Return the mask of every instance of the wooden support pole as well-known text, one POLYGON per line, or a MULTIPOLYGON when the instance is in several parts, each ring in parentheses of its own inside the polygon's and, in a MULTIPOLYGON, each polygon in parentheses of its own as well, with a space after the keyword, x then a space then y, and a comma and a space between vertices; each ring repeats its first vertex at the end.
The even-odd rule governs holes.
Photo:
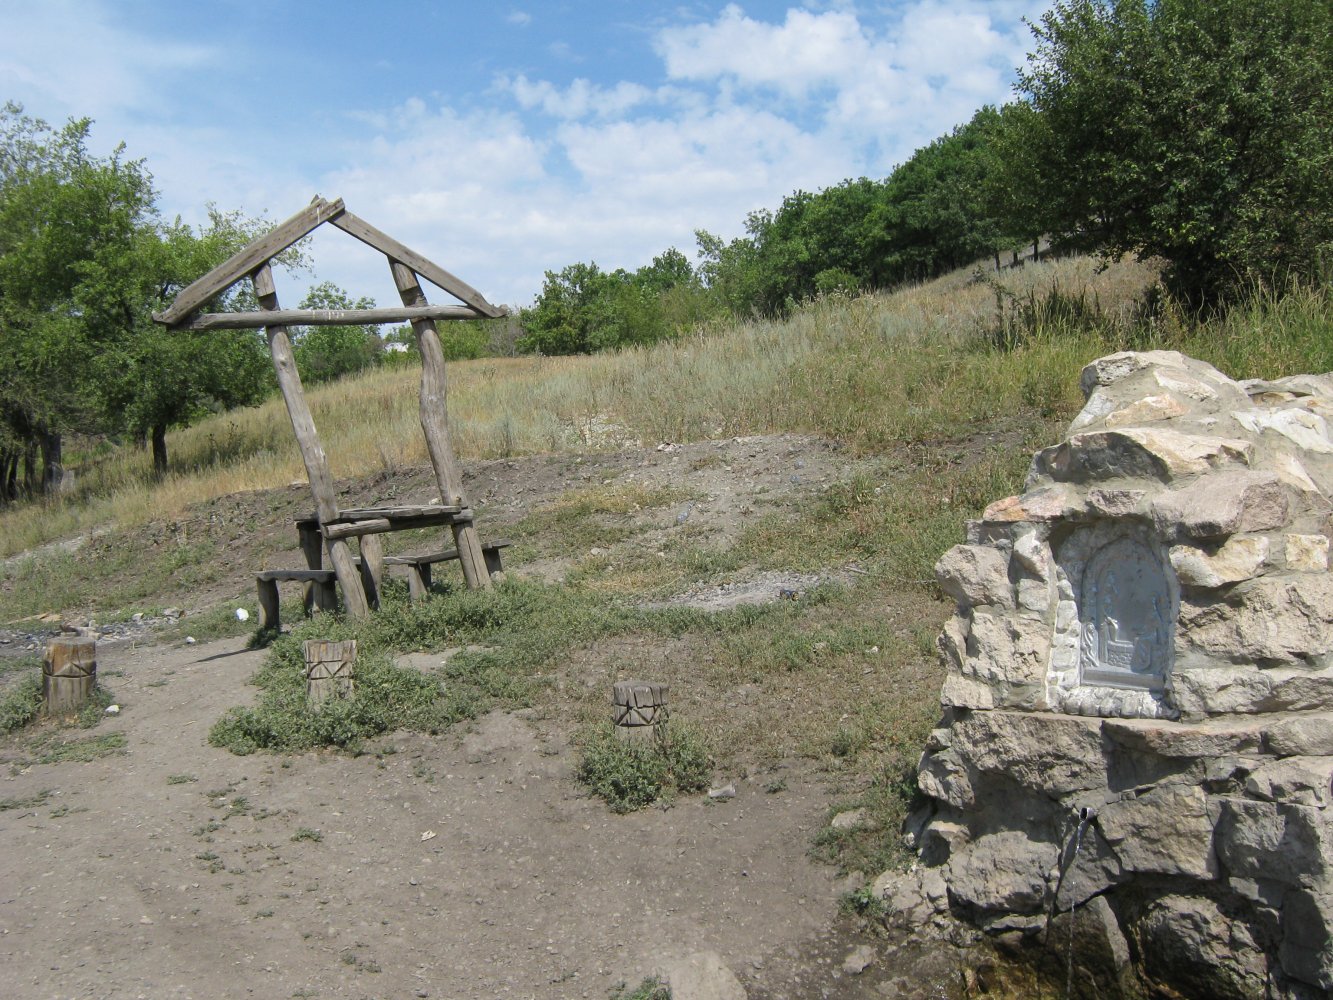
POLYGON ((44 710, 47 715, 62 716, 76 713, 89 699, 96 684, 96 639, 84 636, 58 636, 49 640, 44 656, 42 689, 44 710))
POLYGON ((350 697, 354 687, 354 666, 357 655, 357 640, 334 641, 326 640, 305 640, 302 645, 305 662, 307 689, 307 703, 313 709, 317 709, 329 700, 350 697))
MULTIPOLYGON (((312 415, 305 400, 288 333, 284 326, 276 325, 265 328, 276 373, 303 459, 321 523, 326 523, 337 517, 336 499, 324 451, 319 442, 312 415)), ((345 540, 327 539, 328 552, 342 592, 347 613, 351 618, 365 618, 370 611, 352 554, 345 540)), ((270 266, 264 262, 252 275, 255 293, 261 308, 271 312, 279 307, 270 266)))
MULTIPOLYGON (((319 532, 318 527, 310 528, 298 526, 300 546, 309 569, 322 569, 323 539, 319 532)), ((318 599, 326 589, 314 581, 303 583, 303 602, 305 615, 309 617, 317 606, 322 610, 336 610, 336 594, 334 603, 326 608, 318 599)))
MULTIPOLYGON (((440 492, 440 503, 467 508, 461 485, 461 478, 449 437, 447 419, 447 380, 443 353, 435 323, 429 319, 414 319, 412 324, 422 361, 420 396, 420 420, 440 492)), ((490 589, 491 582, 475 525, 470 519, 450 525, 468 588, 490 589)), ((390 263, 395 283, 404 306, 417 306, 427 304, 416 273, 402 263, 391 259, 390 263)))
POLYGON ((379 534, 366 534, 361 537, 359 542, 361 560, 360 565, 362 580, 369 605, 377 610, 380 605, 380 591, 384 573, 384 562, 383 543, 379 534))
POLYGON ((271 630, 276 631, 280 626, 280 603, 277 580, 256 579, 257 599, 260 615, 259 626, 261 630, 271 630))

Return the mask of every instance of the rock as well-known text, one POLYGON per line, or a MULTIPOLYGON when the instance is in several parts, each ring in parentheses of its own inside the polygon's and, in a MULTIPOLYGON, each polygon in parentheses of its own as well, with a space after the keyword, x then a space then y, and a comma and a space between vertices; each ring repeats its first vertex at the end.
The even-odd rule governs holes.
POLYGON ((1066 517, 1077 510, 1069 492, 1057 486, 1047 486, 1024 494, 997 501, 986 508, 982 518, 983 522, 1044 522, 1066 517))
POLYGON ((720 787, 710 788, 707 794, 709 799, 715 801, 735 798, 737 791, 734 784, 730 783, 720 787))
POLYGON ((871 946, 863 944, 853 948, 843 961, 842 968, 843 973, 847 975, 859 975, 875 961, 876 955, 875 951, 871 946))
POLYGON ((1252 718, 1238 720, 1224 718, 1193 723, 1183 723, 1159 720, 1107 719, 1102 725, 1102 731, 1115 745, 1132 752, 1166 758, 1206 760, 1234 754, 1259 754, 1264 746, 1265 734, 1263 725, 1252 718))
POLYGON ((966 770, 957 756, 947 749, 940 752, 924 754, 918 769, 917 784, 923 794, 959 809, 969 809, 975 802, 975 796, 966 770))
POLYGON ((1138 513, 1141 505, 1148 494, 1146 490, 1140 489, 1091 489, 1088 493, 1088 504, 1090 511, 1104 517, 1111 518, 1124 517, 1138 513))
POLYGON ((1250 579, 1260 574, 1268 557, 1269 545, 1268 538, 1261 536, 1230 537, 1222 546, 1211 552, 1191 545, 1174 546, 1170 551, 1169 559, 1180 583, 1186 586, 1212 589, 1250 579))
POLYGON ((1268 724, 1264 736, 1264 751, 1279 757, 1296 756, 1333 756, 1333 713, 1313 713, 1306 715, 1286 716, 1268 724))
POLYGON ((1100 787, 1106 782, 1100 720, 1045 714, 998 711, 976 712, 952 726, 952 751, 969 770, 1006 778, 1023 787, 1053 796, 1059 796, 1100 787))
POLYGON ((1329 538, 1323 535, 1287 534, 1284 538, 1284 546, 1286 566, 1289 571, 1312 573, 1326 572, 1329 567, 1329 538))
POLYGON ((1147 423, 1166 420, 1184 415, 1188 412, 1187 408, 1169 395, 1146 396, 1135 402, 1109 413, 1101 422, 1102 426, 1107 428, 1130 427, 1147 423))
POLYGON ((1246 923, 1227 916, 1212 899, 1200 896, 1168 896, 1154 902, 1137 924, 1138 938, 1144 950, 1144 968, 1149 980, 1165 993, 1222 1000, 1249 1000, 1267 995, 1267 972, 1263 949, 1259 946, 1246 923))
POLYGON ((1013 592, 1009 582, 1007 561, 1001 553, 990 546, 968 545, 956 545, 945 553, 936 565, 935 574, 941 588, 958 602, 971 606, 982 605, 995 605, 1006 608, 1013 607, 1013 592))
MULTIPOLYGON (((1180 384, 1187 380, 1192 384, 1204 386, 1204 379, 1215 380, 1219 383, 1229 383, 1229 379, 1211 365, 1184 355, 1177 351, 1123 351, 1099 358, 1086 365, 1078 377, 1078 384, 1085 396, 1090 396, 1099 385, 1112 385, 1153 368, 1168 368, 1169 376, 1180 384)), ((1198 390, 1206 395, 1196 396, 1196 399, 1208 399, 1218 394, 1207 387, 1198 390)))
POLYGON ((892 926, 907 931, 946 927, 945 912, 1022 951, 1043 933, 1065 943, 1074 931, 1073 972, 1080 996, 1314 997, 1333 988, 1333 580, 1329 572, 1333 375, 1237 384, 1210 366, 1173 352, 1124 353, 1093 361, 1080 379, 1087 403, 1062 440, 1034 456, 1023 494, 994 501, 938 566, 940 585, 958 604, 939 639, 944 716, 918 762, 917 782, 927 801, 908 831, 923 867, 875 880, 892 926))
POLYGON ((1283 937, 1279 953, 1282 968, 1291 976, 1326 991, 1333 989, 1333 900, 1328 895, 1301 890, 1286 895, 1282 916, 1283 937))
POLYGON ((1212 847, 1212 824, 1209 817, 1207 799, 1202 789, 1196 786, 1170 785, 1156 788, 1141 795, 1105 805, 1096 817, 1097 826, 1118 858, 1123 870, 1208 879, 1218 874, 1212 847))
POLYGON ((1220 802, 1215 841, 1218 859, 1231 876, 1279 883, 1292 889, 1327 880, 1333 859, 1333 845, 1321 810, 1284 802, 1257 802, 1225 797, 1220 802))
POLYGON ((1323 808, 1330 804, 1330 789, 1333 782, 1333 757, 1307 757, 1294 756, 1261 765, 1249 774, 1245 781, 1245 790, 1250 796, 1266 801, 1287 801, 1302 805, 1323 808))
POLYGON ((1283 663, 1317 663, 1333 650, 1333 576, 1303 573, 1295 576, 1265 576, 1236 585, 1218 601, 1181 600, 1176 656, 1195 649, 1213 663, 1242 663, 1272 665, 1283 663))
POLYGON ((843 831, 850 830, 863 826, 866 820, 866 811, 863 807, 841 812, 835 815, 830 822, 830 827, 835 830, 843 831))
POLYGON ((1040 453, 1042 471, 1058 483, 1089 483, 1123 478, 1142 479, 1164 483, 1218 469, 1250 465, 1255 447, 1247 441, 1185 433, 1165 428, 1151 430, 1137 428, 1074 434, 1066 443, 1040 453))
POLYGON ((1257 409, 1232 413, 1233 418, 1246 429, 1256 434, 1271 431, 1293 443, 1303 451, 1314 454, 1333 454, 1333 442, 1330 438, 1327 422, 1319 415, 1303 408, 1288 408, 1284 409, 1257 409))
POLYGON ((1186 487, 1163 494, 1151 503, 1151 512, 1155 527, 1162 536, 1197 539, 1218 538, 1241 532, 1257 532, 1275 529, 1286 523, 1291 512, 1287 489, 1274 473, 1248 471, 1231 471, 1202 478, 1186 487))
POLYGON ((1010 913, 1037 914, 1042 910, 1049 889, 1044 875, 1056 859, 1057 849, 1052 845, 1038 845, 1020 831, 1006 831, 981 837, 950 859, 945 879, 954 898, 966 907, 1010 913))
POLYGON ((704 951, 664 963, 660 977, 669 986, 673 1000, 745 1000, 746 992, 734 973, 727 967, 718 953, 713 951, 704 951))

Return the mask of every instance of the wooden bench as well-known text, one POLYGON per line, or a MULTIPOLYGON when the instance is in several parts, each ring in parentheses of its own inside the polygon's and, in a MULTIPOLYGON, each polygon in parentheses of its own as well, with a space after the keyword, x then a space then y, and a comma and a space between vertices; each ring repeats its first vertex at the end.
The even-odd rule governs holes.
MULTIPOLYGON (((256 579, 261 629, 276 631, 280 625, 278 582, 299 582, 313 585, 313 605, 323 610, 335 610, 337 605, 336 586, 336 575, 334 569, 270 569, 256 573, 256 579)), ((312 608, 309 601, 306 608, 308 614, 312 608)))
MULTIPOLYGON (((439 552, 414 555, 390 555, 383 558, 384 566, 402 566, 407 568, 410 599, 414 601, 427 597, 431 583, 431 566, 437 563, 458 560, 459 556, 456 548, 439 552)), ((481 545, 488 575, 502 572, 500 551, 513 543, 507 540, 499 540, 481 545)))

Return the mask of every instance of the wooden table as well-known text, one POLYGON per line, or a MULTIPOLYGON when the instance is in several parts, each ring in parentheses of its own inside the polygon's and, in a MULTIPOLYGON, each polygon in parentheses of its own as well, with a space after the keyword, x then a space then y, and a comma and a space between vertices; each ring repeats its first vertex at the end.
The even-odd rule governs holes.
MULTIPOLYGON (((380 585, 384 574, 385 559, 380 534, 417 528, 469 524, 474 520, 471 509, 448 505, 418 505, 374 508, 339 509, 336 516, 322 525, 316 513, 296 520, 302 551, 310 570, 324 569, 323 558, 326 539, 358 537, 360 548, 359 569, 368 604, 373 607, 378 606, 380 585)), ((305 597, 307 612, 319 596, 316 587, 307 586, 305 597)))

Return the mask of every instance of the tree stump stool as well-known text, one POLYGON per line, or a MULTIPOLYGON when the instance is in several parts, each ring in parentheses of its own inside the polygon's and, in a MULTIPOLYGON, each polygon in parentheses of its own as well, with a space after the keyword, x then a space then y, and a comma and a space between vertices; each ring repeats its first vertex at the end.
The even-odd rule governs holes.
POLYGON ((96 684, 96 639, 88 636, 58 636, 49 640, 44 656, 42 693, 45 713, 49 715, 67 715, 76 713, 90 698, 96 684))
POLYGON ((636 680, 618 681, 613 686, 613 719, 618 737, 625 740, 650 740, 655 734, 658 726, 666 724, 668 718, 667 697, 670 685, 636 680))
POLYGON ((334 641, 324 640, 305 640, 302 645, 305 662, 307 690, 307 701, 310 708, 317 709, 329 700, 350 697, 354 686, 354 666, 357 654, 357 640, 334 641))

